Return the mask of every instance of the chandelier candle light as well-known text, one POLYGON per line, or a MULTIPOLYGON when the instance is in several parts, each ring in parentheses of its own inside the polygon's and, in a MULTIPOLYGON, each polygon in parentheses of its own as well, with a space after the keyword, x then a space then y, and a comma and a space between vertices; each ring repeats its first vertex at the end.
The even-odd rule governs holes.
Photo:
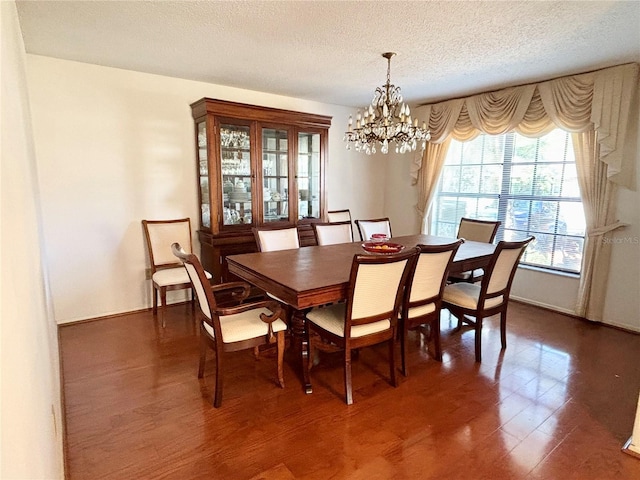
POLYGON ((362 113, 358 111, 354 129, 352 116, 349 117, 348 130, 345 134, 344 139, 347 143, 347 149, 351 149, 351 143, 355 144, 355 150, 369 155, 376 153, 376 143, 381 144, 380 151, 385 154, 389 152, 389 143, 393 140, 396 144, 396 152, 402 153, 415 151, 419 142, 423 151, 427 142, 431 138, 424 121, 420 129, 417 118, 412 121, 409 106, 404 103, 400 88, 390 83, 390 67, 391 57, 396 53, 388 52, 381 55, 388 60, 387 79, 386 84, 381 87, 377 87, 372 102, 362 113))

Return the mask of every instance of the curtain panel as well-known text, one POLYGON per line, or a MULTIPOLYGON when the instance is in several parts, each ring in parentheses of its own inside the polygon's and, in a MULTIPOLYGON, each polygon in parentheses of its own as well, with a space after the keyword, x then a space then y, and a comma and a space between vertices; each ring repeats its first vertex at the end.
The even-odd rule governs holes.
POLYGON ((417 118, 426 118, 432 136, 423 154, 414 158, 411 169, 412 180, 418 187, 418 210, 423 222, 423 231, 427 230, 425 223, 446 156, 450 140, 469 141, 481 134, 498 135, 513 131, 529 137, 539 137, 557 128, 572 132, 576 149, 576 161, 587 226, 576 314, 599 322, 602 318, 610 255, 608 243, 603 240, 611 231, 625 225, 612 218, 616 208, 614 192, 618 185, 633 189, 634 164, 637 153, 637 137, 632 116, 637 114, 639 64, 631 63, 587 73, 563 77, 543 82, 504 89, 419 107, 414 112, 417 118))

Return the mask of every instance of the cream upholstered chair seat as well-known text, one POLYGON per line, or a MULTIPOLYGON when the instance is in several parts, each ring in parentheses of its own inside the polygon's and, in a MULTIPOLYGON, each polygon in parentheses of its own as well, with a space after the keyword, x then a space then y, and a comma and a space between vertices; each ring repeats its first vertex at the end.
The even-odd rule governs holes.
MULTIPOLYGON (((189 276, 183 267, 179 267, 175 268, 169 268, 157 271, 152 275, 152 279, 159 287, 185 283, 189 283, 189 276)), ((208 272, 205 272, 207 279, 211 279, 212 275, 208 272)))
POLYGON ((432 301, 431 303, 417 307, 409 308, 408 313, 408 318, 411 319, 435 312, 436 308, 436 304, 432 301))
MULTIPOLYGON (((469 283, 457 283, 459 284, 448 285, 443 294, 443 299, 448 302, 469 309, 477 309, 481 289, 480 285, 469 283)), ((488 308, 495 307, 503 302, 503 297, 501 296, 489 298, 485 301, 485 307, 488 308)))
POLYGON ((340 223, 320 224, 312 224, 318 245, 329 245, 353 242, 351 223, 349 222, 338 222, 340 223))
MULTIPOLYGON (((315 309, 307 314, 307 318, 312 321, 318 326, 338 336, 345 337, 345 322, 346 306, 343 302, 321 308, 315 309)), ((351 337, 355 338, 390 329, 390 321, 388 319, 362 325, 356 325, 351 327, 351 337)))
MULTIPOLYGON (((227 343, 238 342, 257 337, 268 335, 268 324, 260 320, 260 314, 269 315, 273 313, 266 308, 258 308, 252 310, 230 315, 220 316, 220 323, 222 334, 222 342, 227 343)), ((277 319, 271 324, 273 333, 287 330, 287 326, 281 319, 277 319)), ((210 335, 215 338, 214 328, 209 324, 205 323, 202 325, 210 335)))

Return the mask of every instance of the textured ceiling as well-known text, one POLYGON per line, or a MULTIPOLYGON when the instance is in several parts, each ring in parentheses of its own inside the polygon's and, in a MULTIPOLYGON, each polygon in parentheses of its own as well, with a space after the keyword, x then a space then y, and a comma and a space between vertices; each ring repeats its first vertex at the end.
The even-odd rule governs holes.
POLYGON ((181 1, 28 1, 16 1, 27 53, 249 89, 355 107, 368 104, 376 87, 386 80, 386 60, 380 56, 385 51, 398 52, 392 61, 391 78, 410 103, 423 103, 640 60, 640 1, 410 1, 181 1))

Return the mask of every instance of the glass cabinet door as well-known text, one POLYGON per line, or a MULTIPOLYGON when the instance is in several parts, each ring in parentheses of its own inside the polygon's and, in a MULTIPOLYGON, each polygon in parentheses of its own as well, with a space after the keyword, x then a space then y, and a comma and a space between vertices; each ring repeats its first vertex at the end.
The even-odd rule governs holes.
POLYGON ((296 169, 296 178, 298 194, 298 218, 320 218, 320 198, 321 194, 320 189, 321 185, 320 180, 321 159, 320 155, 321 137, 319 133, 312 133, 298 132, 298 155, 296 169))
POLYGON ((251 158, 250 154, 251 138, 251 130, 249 126, 223 123, 220 126, 220 160, 222 191, 222 225, 252 224, 251 194, 251 158))
POLYGON ((203 228, 211 228, 210 201, 209 168, 207 150, 207 140, 206 121, 197 123, 198 160, 199 170, 200 200, 201 210, 201 224, 203 228))
POLYGON ((289 170, 288 163, 289 157, 288 153, 289 149, 289 134, 288 130, 268 128, 262 128, 262 146, 263 210, 263 223, 289 221, 289 170))

